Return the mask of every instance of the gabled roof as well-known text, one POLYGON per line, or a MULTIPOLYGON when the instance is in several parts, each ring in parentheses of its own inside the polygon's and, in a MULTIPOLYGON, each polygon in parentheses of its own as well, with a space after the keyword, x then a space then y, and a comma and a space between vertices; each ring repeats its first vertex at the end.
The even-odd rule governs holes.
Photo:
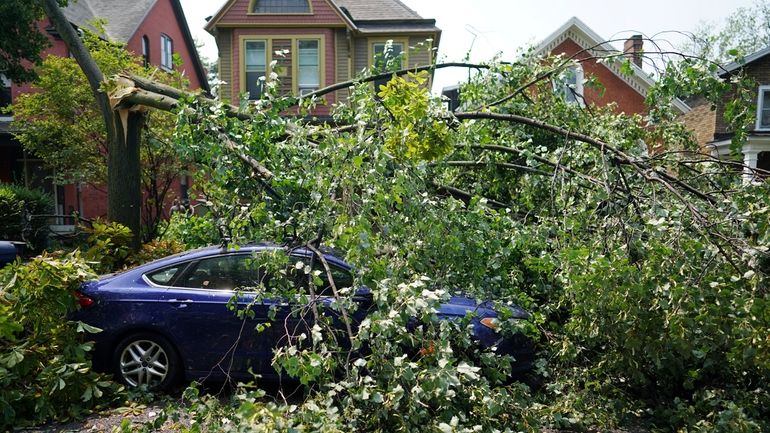
MULTIPOLYGON (((90 23, 97 19, 105 19, 104 36, 111 40, 126 43, 132 38, 158 0, 78 0, 70 1, 68 7, 63 10, 64 14, 71 23, 79 27, 97 31, 90 23)), ((210 91, 206 73, 199 56, 185 16, 179 0, 170 0, 175 15, 186 44, 191 55, 192 66, 204 91, 210 91)))
MULTIPOLYGON (((572 17, 559 28, 537 45, 534 51, 534 55, 547 55, 566 39, 570 39, 589 52, 598 56, 605 56, 622 53, 608 43, 577 17, 572 17)), ((631 62, 632 75, 622 74, 619 63, 603 64, 612 72, 642 96, 646 96, 648 89, 654 84, 654 80, 640 67, 631 62)), ((690 108, 683 101, 677 99, 673 102, 676 109, 683 113, 689 112, 690 108)))
MULTIPOLYGON (((440 30, 436 27, 434 19, 425 19, 404 4, 399 0, 325 0, 335 11, 350 30, 360 33, 436 33, 440 34, 440 30)), ((210 33, 214 33, 218 23, 229 9, 239 0, 228 0, 211 19, 205 27, 210 33)))
POLYGON ((745 57, 742 62, 732 62, 724 66, 719 75, 724 76, 729 74, 737 70, 749 65, 754 62, 760 60, 766 56, 770 54, 770 46, 769 46, 745 57))
POLYGON ((89 23, 96 19, 105 19, 107 22, 104 29, 107 37, 115 41, 126 42, 132 37, 147 15, 157 0, 133 0, 129 1, 107 0, 78 0, 70 3, 68 7, 64 9, 65 16, 76 26, 95 30, 89 23))

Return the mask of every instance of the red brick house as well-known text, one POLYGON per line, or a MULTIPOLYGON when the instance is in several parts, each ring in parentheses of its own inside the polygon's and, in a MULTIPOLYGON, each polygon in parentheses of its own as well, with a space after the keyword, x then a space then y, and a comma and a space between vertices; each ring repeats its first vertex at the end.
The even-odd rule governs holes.
MULTIPOLYGON (((172 63, 172 56, 177 53, 182 61, 181 69, 190 82, 191 88, 209 90, 206 73, 199 58, 179 0, 135 0, 128 2, 113 0, 79 0, 71 3, 64 11, 65 15, 75 27, 89 28, 89 23, 96 19, 105 19, 106 23, 103 36, 110 40, 126 43, 129 50, 144 57, 145 64, 165 69, 176 68, 172 63)), ((0 117, 0 183, 16 183, 45 190, 54 196, 57 214, 68 214, 76 210, 85 218, 104 217, 107 212, 107 199, 105 190, 89 185, 53 185, 50 179, 50 173, 43 167, 42 162, 27 154, 13 136, 12 116, 0 117)), ((12 83, 0 75, 1 90, 0 95, 0 106, 8 106, 19 94, 32 91, 28 83, 12 83)), ((42 55, 68 56, 67 47, 47 20, 39 23, 39 27, 48 37, 52 46, 42 55)), ((186 178, 181 178, 179 184, 175 186, 177 196, 185 194, 186 178)))
MULTIPOLYGON (((387 41, 392 41, 390 55, 401 55, 401 65, 410 67, 431 64, 434 53, 427 47, 415 49, 427 40, 432 47, 437 47, 441 32, 435 25, 435 20, 422 18, 398 0, 229 0, 209 21, 205 29, 215 37, 219 52, 219 78, 225 82, 220 91, 222 97, 237 104, 240 96, 245 93, 250 100, 259 98, 262 86, 261 77, 269 77, 272 71, 278 75, 282 94, 301 95, 335 83, 348 80, 374 64, 376 55, 384 52, 387 41), (271 62, 277 66, 271 69, 271 62)), ((316 113, 321 116, 329 114, 329 106, 345 98, 348 91, 339 91, 326 97, 328 105, 320 107, 316 113)))
MULTIPOLYGON (((725 80, 735 75, 741 75, 752 79, 756 84, 756 117, 753 128, 741 147, 742 161, 745 167, 744 177, 747 181, 754 180, 759 176, 767 178, 770 171, 770 46, 745 57, 744 62, 727 64, 719 75, 725 80), (756 172, 756 168, 764 172, 756 172)), ((702 99, 697 99, 688 102, 693 108, 692 113, 683 119, 686 125, 694 131, 701 145, 713 156, 721 158, 731 157, 730 145, 734 135, 724 118, 726 100, 718 104, 712 110, 712 104, 702 99)))
MULTIPOLYGON (((629 114, 642 113, 647 110, 644 102, 648 90, 655 82, 642 68, 643 37, 633 36, 625 42, 623 52, 633 60, 631 66, 633 73, 629 75, 622 72, 620 62, 611 63, 599 62, 593 59, 621 53, 578 18, 574 16, 552 33, 536 46, 530 55, 535 56, 553 56, 562 55, 566 58, 573 57, 577 60, 583 60, 579 66, 572 68, 566 72, 566 83, 560 83, 566 99, 576 103, 597 106, 603 106, 614 103, 616 112, 629 114), (589 77, 595 78, 603 86, 601 90, 584 85, 583 80, 589 77)), ((682 102, 677 100, 674 107, 681 113, 688 113, 691 109, 682 102)), ((451 87, 444 90, 451 99, 451 87)))

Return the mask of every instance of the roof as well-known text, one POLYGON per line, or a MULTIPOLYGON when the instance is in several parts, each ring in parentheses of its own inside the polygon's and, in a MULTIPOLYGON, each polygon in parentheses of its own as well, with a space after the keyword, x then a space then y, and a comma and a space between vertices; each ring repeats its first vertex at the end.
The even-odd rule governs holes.
MULTIPOLYGON (((549 53, 566 39, 570 39, 591 53, 601 56, 605 56, 609 54, 620 54, 621 52, 607 42, 577 17, 572 17, 565 23, 541 42, 534 50, 534 55, 545 55, 549 53)), ((621 72, 619 64, 615 63, 610 64, 606 63, 604 65, 622 80, 641 95, 646 96, 648 89, 654 84, 654 80, 640 67, 631 62, 632 75, 628 75, 621 72)), ((690 107, 677 98, 673 104, 680 112, 685 113, 691 111, 690 107)))
POLYGON ((754 62, 759 60, 770 54, 770 46, 755 52, 743 58, 741 62, 732 62, 724 66, 722 70, 719 74, 721 76, 727 75, 754 62))
MULTIPOLYGON (((435 33, 440 34, 441 30, 436 25, 435 19, 426 19, 422 17, 399 0, 327 0, 328 4, 333 7, 349 28, 354 32, 372 34, 405 33, 435 33)), ((205 26, 206 30, 213 34, 218 23, 225 13, 237 0, 228 0, 205 26)))
POLYGON ((408 20, 423 20, 421 16, 398 0, 332 0, 341 8, 345 8, 353 21, 370 21, 393 20, 407 21, 408 20))
MULTIPOLYGON (((79 27, 97 31, 90 23, 98 18, 106 20, 104 27, 104 36, 111 40, 126 43, 133 37, 139 27, 144 21, 158 0, 78 0, 70 1, 68 6, 63 11, 70 22, 79 27)), ((210 91, 205 70, 198 55, 196 47, 179 0, 170 0, 173 9, 191 56, 192 65, 204 91, 210 91)))
POLYGON ((89 23, 96 19, 105 19, 107 22, 104 29, 106 36, 115 41, 126 42, 132 37, 147 15, 157 0, 134 0, 130 1, 108 0, 77 0, 64 9, 64 14, 71 22, 79 27, 95 30, 89 23))

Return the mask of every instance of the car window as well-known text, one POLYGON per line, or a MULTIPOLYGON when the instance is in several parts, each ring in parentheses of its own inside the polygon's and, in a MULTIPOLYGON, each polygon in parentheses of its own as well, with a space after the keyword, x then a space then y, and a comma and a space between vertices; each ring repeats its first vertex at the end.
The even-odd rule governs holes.
MULTIPOLYGON (((303 268, 298 268, 295 263, 300 262, 306 265, 312 265, 311 268, 314 274, 316 270, 321 272, 318 275, 322 282, 320 287, 316 286, 315 291, 316 295, 323 296, 333 296, 333 292, 324 267, 320 260, 307 257, 293 257, 290 274, 297 285, 303 288, 309 293, 309 284, 311 280, 305 272, 303 268)), ((329 266, 335 285, 337 289, 353 286, 353 279, 351 273, 347 270, 327 262, 329 266)))
POLYGON ((184 265, 176 265, 152 272, 145 274, 148 279, 153 283, 160 285, 168 285, 173 279, 179 271, 184 265))
POLYGON ((199 288, 218 290, 243 290, 247 291, 251 288, 259 286, 264 279, 265 274, 253 256, 245 254, 232 254, 203 259, 194 264, 190 270, 175 285, 180 287, 199 288))

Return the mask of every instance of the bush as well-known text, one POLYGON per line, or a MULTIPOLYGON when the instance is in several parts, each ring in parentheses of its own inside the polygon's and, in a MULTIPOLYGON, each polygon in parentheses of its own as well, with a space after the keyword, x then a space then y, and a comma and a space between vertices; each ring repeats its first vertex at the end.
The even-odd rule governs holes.
POLYGON ((67 320, 67 314, 79 307, 72 292, 85 280, 96 277, 76 251, 57 260, 47 255, 38 257, 26 264, 15 263, 0 270, 0 376, 0 426, 3 430, 29 423, 39 423, 54 419, 77 417, 115 398, 121 388, 92 371, 89 356, 92 345, 83 341, 83 334, 97 332, 99 330, 82 323, 67 320))
POLYGON ((48 234, 47 222, 45 218, 32 218, 27 228, 25 217, 32 215, 50 214, 53 210, 53 200, 51 196, 43 192, 14 185, 0 185, 0 209, 4 209, 0 217, 0 239, 7 240, 26 241, 30 249, 35 252, 41 251, 46 245, 48 234), (25 233, 25 229, 30 230, 25 233))
POLYGON ((194 248, 211 245, 219 242, 220 237, 216 227, 215 221, 208 215, 201 216, 193 215, 189 216, 182 213, 175 213, 168 222, 165 232, 162 237, 163 240, 179 242, 188 248, 194 248))
POLYGON ((84 258, 89 261, 94 270, 98 273, 106 273, 118 271, 123 267, 129 254, 132 235, 130 229, 118 223, 96 220, 92 222, 91 227, 82 227, 83 232, 87 234, 87 248, 84 254, 84 258))
POLYGON ((132 265, 139 265, 158 259, 181 252, 185 250, 185 245, 176 240, 154 240, 148 243, 143 244, 141 250, 135 253, 128 258, 128 263, 132 265))

